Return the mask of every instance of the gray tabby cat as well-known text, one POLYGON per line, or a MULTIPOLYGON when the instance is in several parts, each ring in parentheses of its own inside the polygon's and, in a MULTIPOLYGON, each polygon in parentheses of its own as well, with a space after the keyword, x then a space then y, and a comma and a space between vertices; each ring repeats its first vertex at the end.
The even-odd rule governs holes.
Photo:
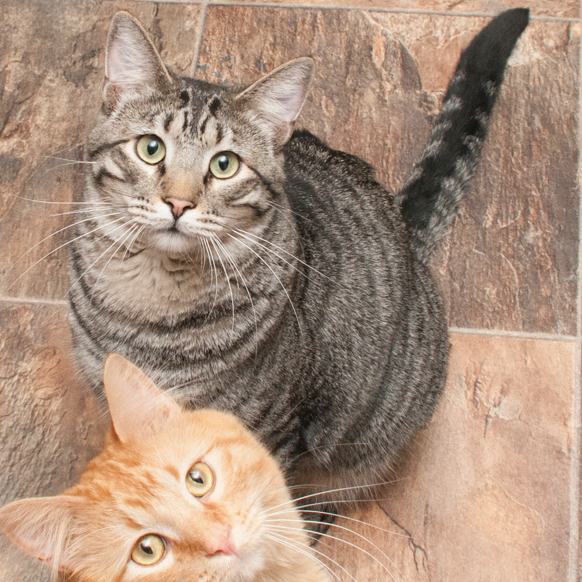
POLYGON ((80 224, 72 249, 70 306, 78 366, 98 394, 102 393, 101 372, 106 354, 119 351, 190 407, 212 407, 233 412, 254 430, 288 468, 297 468, 296 458, 350 483, 372 480, 386 468, 398 450, 430 419, 445 382, 449 346, 443 302, 425 263, 439 238, 445 233, 476 166, 509 55, 528 22, 528 9, 515 9, 494 18, 462 55, 424 154, 403 190, 395 198, 374 179, 374 170, 361 159, 329 148, 307 131, 293 131, 314 72, 311 58, 292 60, 242 91, 177 76, 166 68, 141 25, 125 11, 114 16, 108 39, 102 112, 87 142, 88 173, 83 198, 89 219, 80 224))

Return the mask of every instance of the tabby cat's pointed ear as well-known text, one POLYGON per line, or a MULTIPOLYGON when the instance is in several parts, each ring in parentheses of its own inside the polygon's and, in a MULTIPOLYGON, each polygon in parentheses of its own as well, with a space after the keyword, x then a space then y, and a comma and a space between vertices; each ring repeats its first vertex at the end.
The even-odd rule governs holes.
POLYGON ((294 123, 299 115, 304 104, 314 71, 314 63, 311 58, 306 57, 295 59, 281 66, 249 87, 237 96, 236 100, 259 117, 267 126, 272 134, 274 143, 278 147, 284 145, 291 135, 294 123))
POLYGON ((112 20, 107 41, 106 52, 106 61, 104 85, 104 101, 108 107, 113 108, 125 97, 141 93, 150 90, 163 90, 171 86, 172 80, 159 55, 144 29, 137 19, 127 12, 122 11, 117 13, 112 20))
POLYGON ((74 520, 73 513, 75 508, 80 502, 76 497, 64 495, 52 497, 24 499, 12 502, 0 509, 0 531, 17 547, 32 557, 42 560, 53 566, 55 562, 60 570, 74 569, 74 557, 70 555, 66 546, 67 537, 71 532, 74 520))
POLYGON ((160 429, 169 420, 181 411, 180 407, 168 394, 156 387, 154 383, 137 367, 118 354, 109 354, 106 360, 104 368, 104 386, 114 430, 116 434, 123 443, 146 433, 160 429))

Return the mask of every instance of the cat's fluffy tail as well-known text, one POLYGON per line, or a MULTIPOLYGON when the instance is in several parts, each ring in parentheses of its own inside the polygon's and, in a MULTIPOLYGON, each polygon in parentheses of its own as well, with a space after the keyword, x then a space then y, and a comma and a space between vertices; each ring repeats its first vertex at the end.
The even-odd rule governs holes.
POLYGON ((450 82, 441 111, 421 159, 416 165, 409 179, 396 197, 419 257, 424 261, 429 258, 437 242, 446 232, 450 223, 457 213, 461 199, 476 168, 487 132, 490 117, 502 82, 507 61, 519 37, 528 24, 530 10, 523 8, 506 11, 498 16, 476 36, 470 45, 462 54, 455 73, 450 82))

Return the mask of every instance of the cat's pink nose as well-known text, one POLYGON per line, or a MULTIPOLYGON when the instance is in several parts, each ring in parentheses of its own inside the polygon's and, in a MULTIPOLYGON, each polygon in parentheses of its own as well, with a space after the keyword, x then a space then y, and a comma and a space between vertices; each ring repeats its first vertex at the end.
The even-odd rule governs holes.
POLYGON ((230 537, 230 527, 224 527, 213 540, 209 542, 206 551, 208 556, 214 556, 221 553, 228 555, 236 555, 236 548, 230 537))
POLYGON ((195 206, 193 202, 189 200, 176 198, 165 198, 164 202, 170 206, 173 215, 176 220, 182 216, 185 211, 189 208, 194 208, 195 206))

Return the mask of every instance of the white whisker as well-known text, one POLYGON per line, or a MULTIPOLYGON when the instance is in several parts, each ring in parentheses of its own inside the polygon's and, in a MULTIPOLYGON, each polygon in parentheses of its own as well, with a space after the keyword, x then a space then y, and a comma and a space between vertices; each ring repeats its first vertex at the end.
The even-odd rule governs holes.
POLYGON ((356 582, 355 578, 337 562, 328 556, 319 551, 304 544, 296 540, 291 540, 287 538, 280 536, 274 532, 265 535, 266 537, 300 553, 307 556, 313 560, 323 568, 337 580, 341 582, 341 578, 333 570, 314 555, 311 552, 318 554, 329 560, 343 570, 356 582), (300 547, 294 544, 298 544, 300 547))
POLYGON ((112 216, 119 215, 120 213, 116 212, 103 215, 95 216, 75 222, 60 229, 52 233, 37 243, 33 246, 16 260, 10 267, 13 268, 25 257, 31 252, 45 241, 62 232, 73 227, 83 223, 88 222, 97 218, 106 218, 112 216))
MULTIPOLYGON (((312 281, 307 275, 290 262, 276 253, 276 252, 257 241, 247 236, 243 233, 245 232, 238 229, 233 230, 240 236, 244 237, 248 242, 253 243, 264 250, 270 255, 277 258, 282 261, 308 280, 312 281)), ((288 254, 294 258, 297 258, 289 253, 288 254)), ((309 266, 304 263, 306 266, 309 266)))
MULTIPOLYGON (((403 537, 409 539, 408 535, 395 532, 355 518, 342 514, 330 512, 314 510, 306 510, 303 508, 309 506, 300 506, 287 509, 272 515, 281 515, 298 511, 300 511, 302 515, 307 513, 325 515, 336 517, 361 524, 380 531, 399 537, 403 537)), ((298 517, 297 519, 303 522, 307 522, 307 520, 302 520, 298 517)), ((375 499, 370 501, 376 501, 375 499)), ((318 504, 313 504, 314 506, 318 504)))
MULTIPOLYGON (((235 229, 235 231, 243 236, 249 240, 247 236, 253 237, 262 241, 270 245, 275 247, 297 261, 311 270, 315 273, 321 276, 334 283, 336 283, 335 281, 323 273, 314 268, 310 265, 297 257, 283 248, 270 241, 252 233, 245 231, 241 229, 235 229)), ((276 256, 282 260, 285 260, 273 251, 265 247, 258 242, 254 241, 257 245, 258 244, 267 251, 272 253, 276 256)), ((303 273, 297 269, 302 275, 307 276, 303 273)))
MULTIPOLYGON (((140 226, 139 224, 134 224, 124 238, 123 236, 121 241, 115 240, 97 260, 99 260, 108 250, 119 242, 119 244, 113 252, 101 271, 94 284, 93 285, 93 290, 91 298, 98 286, 99 281, 101 277, 105 271, 107 267, 113 258, 119 251, 123 245, 133 234, 140 226)), ((122 228, 128 225, 124 222, 120 227, 122 228)))
MULTIPOLYGON (((250 301, 254 317, 254 321, 255 333, 257 337, 257 341, 255 344, 255 355, 258 350, 258 329, 256 312, 251 293, 249 289, 245 279, 233 258, 229 254, 227 249, 223 242, 216 236, 216 242, 222 249, 228 261, 229 261, 236 273, 238 273, 245 288, 250 301)), ((238 283, 238 277, 237 279, 237 285, 238 283)))
MULTIPOLYGON (((284 207, 278 205, 270 201, 266 202, 275 210, 280 213, 290 226, 291 226, 294 233, 297 233, 297 226, 296 222, 291 218, 293 217, 288 216, 284 210, 288 210, 292 214, 298 214, 288 209, 284 209, 284 207)), ((296 236, 297 240, 301 248, 303 256, 305 256, 305 250, 301 236, 296 236)))
MULTIPOLYGON (((379 564, 395 582, 396 578, 393 574, 377 557, 358 545, 333 535, 312 530, 306 528, 305 531, 315 534, 322 537, 336 540, 360 551, 367 555, 379 564)), ((288 526, 270 525, 267 528, 275 528, 280 531, 296 531, 296 528, 292 528, 288 526)), ((378 547, 363 536, 357 534, 377 549, 392 562, 378 547)), ((357 533, 347 528, 343 528, 353 533, 357 533)), ((305 522, 308 523, 319 523, 317 522, 305 522)), ((328 524, 334 527, 335 524, 328 524)), ((402 576, 401 572, 398 573, 402 576)))
POLYGON ((95 202, 91 202, 85 201, 81 202, 65 201, 48 201, 33 199, 28 198, 17 195, 11 194, 6 195, 22 200, 30 202, 40 203, 44 204, 67 205, 95 205, 95 202))
POLYGON ((267 262, 257 253, 250 247, 236 237, 227 233, 228 236, 237 242, 238 242, 244 246, 254 254, 260 261, 264 263, 271 272, 274 275, 281 286, 290 304, 293 311, 299 327, 301 330, 301 324, 297 312, 288 292, 279 277, 267 262))
POLYGON ((304 220, 312 222, 311 221, 311 219, 300 214, 294 211, 290 208, 286 208, 273 202, 274 201, 267 201, 267 205, 268 204, 272 206, 276 209, 283 213, 286 212, 290 212, 290 213, 303 219, 304 220))
POLYGON ((234 297, 230 280, 229 276, 216 244, 214 238, 217 235, 212 235, 214 236, 208 240, 213 246, 224 272, 226 281, 227 282, 231 298, 232 306, 232 330, 231 334, 234 339, 235 321, 235 304, 234 297))
POLYGON ((211 277, 210 286, 212 286, 212 282, 214 277, 215 287, 215 293, 213 302, 206 319, 205 322, 208 320, 213 309, 216 304, 218 296, 218 270, 214 261, 212 254, 212 250, 209 243, 209 239, 200 239, 203 240, 208 252, 209 261, 211 268, 211 277))
MULTIPOLYGON (((71 283, 63 299, 65 298, 76 283, 81 280, 86 273, 102 258, 113 245, 117 244, 118 240, 116 238, 113 243, 90 264, 83 272, 79 277, 77 277, 73 283, 71 283)), ((125 221, 123 223, 114 228, 112 231, 101 236, 98 240, 102 239, 114 232, 126 226, 125 221)), ((95 283, 94 288, 91 297, 92 297, 95 291, 96 285, 95 283)))
POLYGON ((70 162, 76 163, 87 164, 96 164, 97 162, 78 160, 73 160, 68 158, 64 158, 50 155, 45 156, 45 159, 53 159, 70 162))
POLYGON ((371 444, 368 442, 364 442, 362 443, 337 443, 325 445, 320 445, 309 449, 295 456, 293 460, 294 463, 303 456, 311 453, 315 451, 327 448, 343 447, 354 446, 368 446, 371 444))
POLYGON ((66 216, 68 215, 88 213, 94 212, 96 210, 102 210, 110 208, 120 209, 124 207, 121 205, 115 205, 111 203, 99 203, 87 209, 73 210, 65 212, 60 213, 56 213, 48 215, 50 217, 66 216))
POLYGON ((136 234, 129 244, 127 245, 126 250, 123 257, 121 261, 123 263, 127 255, 127 254, 133 246, 143 231, 146 229, 147 225, 144 224, 142 227, 137 229, 136 234))
MULTIPOLYGON (((68 161, 70 162, 59 164, 57 165, 47 169, 41 174, 40 174, 39 178, 41 178, 47 175, 48 173, 61 168, 73 165, 79 164, 90 163, 94 163, 94 162, 72 161, 68 161)), ((36 175, 36 171, 31 174, 30 179, 35 173, 36 175)))
POLYGON ((12 288, 17 282, 33 268, 43 260, 49 256, 53 254, 62 248, 66 246, 79 239, 89 235, 96 231, 116 223, 124 219, 124 217, 121 217, 107 224, 98 227, 71 240, 64 243, 58 247, 54 249, 42 257, 22 273, 8 288, 8 290, 12 288))
MULTIPOLYGON (((369 539, 367 537, 352 529, 335 523, 327 523, 328 526, 347 531, 365 541, 375 549, 394 567, 402 578, 403 574, 392 560, 385 552, 369 539)), ((318 525, 320 522, 313 520, 303 520, 284 518, 285 519, 267 520, 268 523, 279 522, 302 522, 302 523, 318 525)), ((345 540, 332 536, 328 536, 344 542, 345 543, 350 543, 345 540)), ((324 533, 319 534, 319 532, 313 532, 323 536, 329 535, 324 533)), ((375 558, 382 566, 386 569, 385 565, 375 558)), ((363 548, 360 548, 356 545, 360 550, 365 551, 363 548)), ((279 527, 285 527, 284 525, 279 527)), ((391 576, 393 575, 389 572, 391 576)))
MULTIPOLYGON (((337 488, 329 490, 318 492, 294 499, 293 501, 297 502, 302 500, 337 492, 355 490, 359 490, 369 488, 374 488, 393 483, 395 482, 393 481, 378 482, 380 483, 361 485, 353 486, 341 488, 337 488)), ((262 512, 265 513, 274 509, 278 507, 283 506, 289 502, 285 502, 262 512)), ((343 500, 344 502, 352 502, 357 500, 343 500)), ((325 501, 329 503, 333 501, 327 500, 325 501)), ((337 503, 338 501, 334 501, 332 502, 337 503)), ((305 505, 306 508, 310 505, 305 505)), ((342 500, 339 500, 340 503, 342 500)))

